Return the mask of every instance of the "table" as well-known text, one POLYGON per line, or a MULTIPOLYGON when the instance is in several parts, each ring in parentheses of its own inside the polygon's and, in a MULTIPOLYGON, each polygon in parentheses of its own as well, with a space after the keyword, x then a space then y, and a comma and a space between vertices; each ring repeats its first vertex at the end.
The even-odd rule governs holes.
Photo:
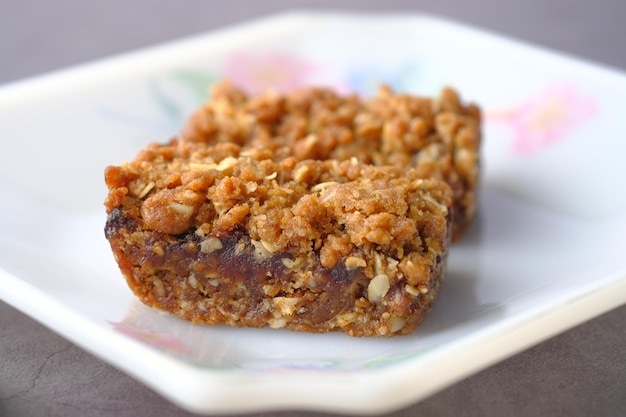
MULTIPOLYGON (((289 8, 316 8, 354 10, 401 10, 432 13, 626 70, 626 24, 626 2, 619 0, 603 0, 595 2, 556 0, 529 0, 522 2, 487 0, 465 2, 460 0, 308 1, 267 0, 262 2, 228 1, 113 0, 109 2, 2 0, 0 8, 0 84, 106 56, 209 30, 289 8)), ((396 412, 391 416, 621 416, 626 415, 626 305, 606 314, 487 369, 409 408, 396 412)), ((191 416, 141 384, 57 335, 6 304, 0 301, 0 416, 191 416)), ((261 416, 323 416, 323 413, 293 411, 257 414, 261 416)))

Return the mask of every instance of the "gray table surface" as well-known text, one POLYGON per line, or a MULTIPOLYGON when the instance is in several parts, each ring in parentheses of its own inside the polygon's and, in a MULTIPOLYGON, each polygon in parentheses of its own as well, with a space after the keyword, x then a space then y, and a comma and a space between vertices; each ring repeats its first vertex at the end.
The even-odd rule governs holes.
MULTIPOLYGON (((293 8, 360 10, 395 10, 433 13, 626 70, 626 0, 536 0, 514 1, 480 0, 472 2, 460 0, 314 1, 269 0, 265 1, 136 0, 88 1, 74 0, 0 0, 0 84, 102 57, 217 28, 258 16, 293 8)), ((464 380, 411 407, 392 414, 399 416, 626 416, 626 305, 601 316, 464 380)), ((141 384, 62 338, 6 304, 0 301, 0 416, 191 416, 141 384)), ((293 410, 289 412, 256 414, 260 416, 321 416, 326 414, 293 410)))

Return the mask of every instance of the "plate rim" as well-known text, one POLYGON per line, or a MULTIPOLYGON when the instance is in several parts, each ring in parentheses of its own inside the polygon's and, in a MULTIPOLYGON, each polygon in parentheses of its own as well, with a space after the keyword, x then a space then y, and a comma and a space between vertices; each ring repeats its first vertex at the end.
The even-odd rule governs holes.
POLYGON ((149 346, 108 329, 83 316, 29 283, 0 268, 0 282, 5 282, 2 300, 97 357, 137 379, 184 409, 199 413, 221 413, 274 411, 294 409, 372 415, 395 411, 421 400, 448 386, 569 329, 626 303, 626 271, 611 273, 599 280, 604 282, 575 297, 528 311, 502 322, 494 324, 437 348, 386 367, 323 371, 291 369, 268 373, 262 370, 226 370, 201 368, 169 356, 149 346), (305 382, 316 395, 303 394, 302 390, 292 389, 283 397, 272 395, 277 387, 301 386, 305 382), (424 376, 430 378, 428 387, 420 391, 406 390, 413 383, 419 383, 424 376), (347 383, 351 386, 347 396, 338 400, 332 394, 347 383), (167 371, 156 371, 152 365, 157 362, 167 371), (457 371, 452 375, 443 371, 453 365, 457 371), (472 362, 466 361, 468 345, 472 353, 472 362), (42 313, 33 317, 34 303, 42 313), (249 399, 245 403, 233 401, 242 397, 249 399), (319 402, 320 398, 335 399, 331 402, 319 402), (437 357, 446 359, 445 365, 437 357), (67 327, 66 322, 75 322, 67 327))

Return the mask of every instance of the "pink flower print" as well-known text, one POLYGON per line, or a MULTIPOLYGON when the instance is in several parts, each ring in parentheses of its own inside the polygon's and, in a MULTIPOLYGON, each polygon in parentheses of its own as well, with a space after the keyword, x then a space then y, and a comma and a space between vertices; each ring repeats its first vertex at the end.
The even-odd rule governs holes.
POLYGON ((232 55, 227 61, 225 69, 225 76, 231 80, 234 84, 244 89, 250 94, 254 94, 268 90, 272 90, 281 93, 303 86, 307 77, 316 71, 316 66, 309 62, 289 54, 277 52, 263 55, 248 55, 240 54, 232 55))
POLYGON ((536 97, 530 99, 516 108, 507 111, 488 113, 486 118, 489 120, 506 122, 514 131, 513 152, 522 155, 529 155, 564 138, 568 133, 579 124, 594 115, 596 111, 596 103, 592 98, 579 93, 572 85, 564 84, 548 88, 536 97))
POLYGON ((149 344, 162 350, 171 350, 186 354, 191 354, 191 350, 187 347, 175 337, 148 329, 139 328, 122 322, 108 322, 115 330, 123 334, 130 336, 135 339, 149 344))

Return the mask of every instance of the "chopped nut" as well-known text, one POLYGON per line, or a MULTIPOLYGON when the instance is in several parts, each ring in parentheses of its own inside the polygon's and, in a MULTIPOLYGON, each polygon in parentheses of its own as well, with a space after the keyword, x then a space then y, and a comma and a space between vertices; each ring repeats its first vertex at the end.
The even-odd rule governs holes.
POLYGON ((137 196, 140 199, 144 198, 155 186, 156 185, 155 182, 151 181, 145 185, 141 190, 137 196))
POLYGON ((379 274, 373 278, 370 282, 368 286, 368 300, 373 303, 379 303, 387 293, 390 287, 389 278, 386 274, 379 274))
POLYGON ((374 272, 376 275, 381 274, 382 274, 383 271, 382 266, 382 259, 379 253, 375 251, 374 256, 374 272))
POLYGON ((262 242, 263 241, 259 241, 252 239, 251 238, 251 243, 254 247, 255 249, 254 253, 255 259, 257 262, 261 262, 268 259, 271 255, 271 253, 262 242))
POLYGON ((387 263, 387 269, 385 273, 392 276, 396 276, 399 272, 398 267, 399 263, 397 260, 390 257, 386 257, 387 263))
POLYGON ((206 164, 194 163, 190 163, 188 166, 190 170, 194 171, 198 171, 202 172, 203 171, 207 171, 215 169, 217 169, 218 165, 214 163, 206 164))
POLYGON ((341 314, 337 317, 337 321, 340 326, 346 326, 356 321, 359 317, 357 313, 353 311, 349 311, 341 314))
POLYGON ((289 258, 282 258, 281 261, 284 266, 289 269, 293 269, 296 264, 295 261, 289 258))
POLYGON ((194 191, 190 190, 185 190, 183 193, 183 197, 188 200, 193 200, 197 198, 197 194, 194 191))
POLYGON ((319 183, 311 187, 311 192, 318 192, 322 191, 327 188, 338 184, 336 181, 327 181, 329 182, 325 182, 319 183))
POLYGON ((346 269, 351 270, 358 269, 356 268, 368 266, 367 265, 366 261, 362 258, 351 256, 350 256, 345 259, 345 263, 346 269))
POLYGON ((423 199, 428 202, 439 210, 444 213, 445 213, 449 212, 446 206, 438 202, 430 195, 426 193, 425 192, 422 196, 423 199))
POLYGON ((305 137, 303 141, 302 140, 303 147, 301 151, 302 156, 306 156, 311 149, 315 146, 315 144, 318 140, 318 136, 315 134, 310 134, 305 137))
POLYGON ((292 315, 296 310, 296 305, 299 299, 298 298, 282 297, 274 297, 273 302, 274 306, 279 310, 282 315, 287 316, 292 315))
POLYGON ((239 240, 235 245, 235 253, 238 255, 244 252, 246 245, 244 241, 243 240, 239 240))
POLYGON ((416 296, 420 295, 420 290, 410 285, 406 285, 405 287, 405 291, 409 294, 416 296))
POLYGON ((248 193, 252 193, 257 190, 259 186, 256 182, 250 181, 248 181, 245 185, 247 194, 248 193))
POLYGON ((220 239, 216 237, 210 237, 201 242, 200 245, 200 251, 207 254, 223 248, 223 245, 220 239))
POLYGON ((237 163, 237 158, 230 156, 226 158, 219 162, 216 168, 219 171, 224 171, 233 166, 237 163))
POLYGON ((280 287, 279 285, 271 284, 264 284, 262 288, 265 295, 269 296, 270 297, 275 297, 280 291, 280 287))
POLYGON ((279 329, 279 328, 283 328, 287 325, 287 320, 283 317, 279 317, 281 318, 272 318, 268 320, 268 324, 270 328, 279 329))
POLYGON ((172 210, 178 214, 188 217, 192 215, 194 210, 195 209, 191 206, 175 202, 170 202, 169 206, 172 210))
POLYGON ((165 253, 163 247, 158 243, 154 245, 152 251, 159 256, 164 256, 165 253))
POLYGON ((398 317, 398 316, 391 318, 389 321, 389 332, 394 333, 400 330, 405 327, 406 323, 406 321, 403 317, 398 317))
POLYGON ((294 176, 294 180, 297 182, 302 182, 309 171, 310 169, 308 166, 304 165, 302 166, 301 166, 295 171, 294 176))
POLYGON ((417 189, 421 189, 425 182, 424 179, 417 179, 412 182, 412 187, 417 190, 417 189))
POLYGON ((265 240, 262 240, 260 241, 263 247, 268 251, 272 253, 277 252, 280 248, 280 246, 276 244, 265 240))
POLYGON ((155 277, 153 279, 153 284, 157 294, 161 297, 163 297, 165 294, 165 290, 163 282, 159 279, 155 277))

